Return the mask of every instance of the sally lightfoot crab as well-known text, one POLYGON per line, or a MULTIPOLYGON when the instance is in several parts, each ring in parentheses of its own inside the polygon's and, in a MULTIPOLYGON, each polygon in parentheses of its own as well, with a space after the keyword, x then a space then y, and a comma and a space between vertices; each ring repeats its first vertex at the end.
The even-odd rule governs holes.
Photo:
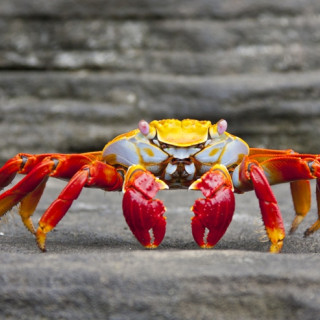
MULTIPOLYGON (((62 154, 54 153, 33 155, 21 153, 6 162, 0 170, 0 188, 9 185, 17 173, 26 175, 18 183, 0 195, 0 217, 14 206, 19 204, 19 213, 26 228, 35 235, 39 248, 45 252, 46 236, 61 220, 84 187, 99 188, 108 191, 123 191, 123 211, 125 219, 133 234, 142 245, 148 248, 155 248, 163 241, 166 226, 165 207, 161 201, 154 198, 160 189, 186 188, 201 191, 204 197, 196 200, 191 209, 194 213, 191 224, 193 237, 198 245, 203 248, 211 248, 221 239, 231 222, 235 207, 234 192, 239 193, 254 190, 259 201, 261 212, 267 235, 271 243, 270 252, 280 252, 285 236, 283 222, 277 202, 270 185, 286 182, 290 182, 291 192, 296 213, 290 232, 294 232, 310 209, 311 196, 309 179, 317 179, 316 197, 320 208, 320 155, 300 154, 290 150, 274 150, 251 148, 241 139, 226 132, 227 122, 223 119, 212 125, 210 121, 182 120, 169 119, 148 123, 143 120, 139 122, 138 129, 122 134, 108 143, 102 151, 77 154, 62 154), (42 194, 49 176, 69 181, 58 197, 43 214, 36 230, 31 219, 42 194)), ((318 219, 305 233, 306 237, 320 228, 320 211, 318 207, 318 219)))

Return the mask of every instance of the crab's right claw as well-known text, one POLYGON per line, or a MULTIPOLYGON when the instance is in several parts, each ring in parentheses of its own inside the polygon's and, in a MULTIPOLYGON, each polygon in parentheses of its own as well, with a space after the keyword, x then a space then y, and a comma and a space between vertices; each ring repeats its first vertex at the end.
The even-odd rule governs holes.
POLYGON ((191 208, 195 215, 192 219, 192 233, 195 240, 198 245, 203 248, 212 248, 222 237, 226 231, 232 219, 235 207, 235 202, 231 178, 227 170, 224 166, 217 164, 211 170, 206 173, 198 180, 191 184, 190 189, 201 190, 205 197, 206 198, 197 199, 192 208, 191 208), (209 233, 205 233, 207 229, 209 233))
POLYGON ((156 248, 162 241, 164 237, 166 228, 166 218, 164 217, 165 207, 161 201, 153 198, 159 190, 168 188, 167 184, 156 178, 142 167, 138 165, 135 165, 130 167, 126 175, 123 189, 124 193, 123 202, 123 212, 127 223, 132 232, 140 243, 147 248, 156 248))

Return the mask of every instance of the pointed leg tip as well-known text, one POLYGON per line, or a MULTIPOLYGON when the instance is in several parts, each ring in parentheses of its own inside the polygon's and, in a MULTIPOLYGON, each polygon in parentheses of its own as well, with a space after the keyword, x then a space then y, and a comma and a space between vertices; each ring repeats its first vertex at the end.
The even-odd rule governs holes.
POLYGON ((305 216, 300 215, 296 215, 292 223, 289 233, 292 234, 296 231, 301 222, 303 221, 304 217, 305 216))
POLYGON ((317 220, 315 223, 304 232, 304 236, 305 238, 309 236, 319 229, 320 229, 320 220, 317 220))
POLYGON ((45 248, 40 248, 40 249, 42 253, 46 253, 47 251, 47 249, 45 248))
POLYGON ((291 236, 294 232, 295 234, 295 232, 297 229, 297 227, 291 226, 290 231, 289 229, 289 233, 291 236))
POLYGON ((310 228, 308 229, 304 232, 304 238, 306 238, 310 236, 313 232, 314 231, 310 230, 310 228))
POLYGON ((269 250, 270 253, 280 253, 283 245, 283 241, 279 241, 276 243, 272 243, 269 250))
POLYGON ((46 252, 46 233, 43 232, 41 228, 38 228, 38 229, 36 233, 36 238, 37 244, 39 248, 42 252, 46 252))
POLYGON ((269 251, 271 253, 278 253, 281 251, 285 237, 285 231, 280 228, 272 228, 266 227, 266 231, 269 239, 270 239, 271 245, 269 251))
POLYGON ((24 225, 27 229, 30 232, 34 235, 36 235, 36 230, 31 219, 32 218, 24 219, 22 217, 22 221, 24 225))

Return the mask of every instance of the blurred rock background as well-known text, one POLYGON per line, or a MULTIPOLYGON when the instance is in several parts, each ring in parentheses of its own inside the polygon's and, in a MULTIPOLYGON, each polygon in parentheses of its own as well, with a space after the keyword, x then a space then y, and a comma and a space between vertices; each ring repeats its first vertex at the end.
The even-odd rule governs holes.
POLYGON ((107 141, 119 133, 135 128, 141 117, 149 120, 169 117, 207 119, 214 121, 224 118, 229 121, 229 131, 244 138, 253 146, 276 148, 294 148, 298 151, 320 153, 320 46, 320 2, 316 0, 284 0, 280 1, 254 0, 161 0, 77 0, 0 0, 0 163, 19 152, 77 152, 101 149, 107 141))

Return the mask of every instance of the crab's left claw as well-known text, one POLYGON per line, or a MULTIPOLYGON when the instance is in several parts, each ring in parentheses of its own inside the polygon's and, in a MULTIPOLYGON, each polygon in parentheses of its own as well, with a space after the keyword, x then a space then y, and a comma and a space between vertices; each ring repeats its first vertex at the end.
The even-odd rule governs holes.
POLYGON ((191 184, 190 189, 200 189, 205 197, 203 200, 203 198, 196 200, 192 208, 191 208, 195 215, 192 219, 192 230, 193 236, 198 245, 203 248, 211 248, 220 240, 226 231, 232 219, 235 207, 235 202, 232 183, 229 173, 225 166, 216 163, 208 173, 206 173, 198 180, 191 184), (206 235, 206 229, 208 229, 208 233, 206 235))
POLYGON ((154 177, 150 172, 145 170, 141 165, 133 165, 128 170, 125 180, 123 189, 124 193, 123 202, 123 212, 127 223, 132 232, 140 243, 147 248, 156 248, 162 241, 165 235, 166 223, 166 219, 164 216, 165 208, 162 202, 157 199, 153 199, 156 194, 159 190, 168 188, 168 186, 162 181, 154 177))

